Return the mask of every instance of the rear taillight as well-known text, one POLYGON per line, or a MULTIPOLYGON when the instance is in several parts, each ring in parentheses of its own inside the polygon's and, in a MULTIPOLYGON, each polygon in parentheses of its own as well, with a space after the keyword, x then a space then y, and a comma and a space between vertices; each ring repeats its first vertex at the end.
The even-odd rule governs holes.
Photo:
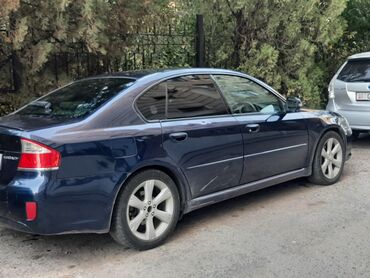
POLYGON ((37 203, 35 202, 26 202, 26 216, 27 221, 34 221, 37 217, 37 203))
POLYGON ((49 147, 34 141, 27 139, 21 139, 22 150, 20 159, 19 161, 18 170, 54 170, 58 169, 60 165, 61 157, 59 152, 49 147))

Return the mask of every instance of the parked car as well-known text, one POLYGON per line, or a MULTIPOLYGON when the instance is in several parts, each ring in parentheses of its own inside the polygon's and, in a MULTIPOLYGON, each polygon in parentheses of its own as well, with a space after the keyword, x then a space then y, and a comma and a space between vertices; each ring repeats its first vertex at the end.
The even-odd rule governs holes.
POLYGON ((337 182, 341 175, 345 161, 349 158, 351 149, 347 140, 352 132, 346 121, 340 114, 323 111, 299 110, 300 101, 295 98, 286 99, 269 86, 254 78, 239 72, 216 69, 181 69, 150 72, 126 72, 83 79, 56 90, 13 113, 0 119, 0 154, 1 158, 0 193, 0 222, 8 227, 33 234, 94 233, 110 233, 118 243, 142 250, 152 248, 162 243, 174 229, 181 215, 205 206, 256 190, 301 177, 308 177, 313 183, 327 185, 337 182))
POLYGON ((329 85, 329 100, 327 106, 327 110, 335 112, 338 112, 346 117, 353 132, 354 139, 358 137, 360 133, 370 131, 370 52, 351 55, 334 76, 329 85))

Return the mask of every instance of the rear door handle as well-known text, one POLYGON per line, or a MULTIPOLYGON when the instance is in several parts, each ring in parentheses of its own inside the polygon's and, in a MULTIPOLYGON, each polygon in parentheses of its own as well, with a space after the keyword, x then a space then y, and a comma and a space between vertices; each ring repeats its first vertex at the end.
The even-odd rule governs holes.
POLYGON ((256 133, 260 131, 260 125, 258 124, 247 124, 246 126, 248 134, 249 133, 256 133))
POLYGON ((179 132, 177 133, 172 133, 168 136, 174 141, 183 141, 187 139, 188 138, 188 134, 185 132, 179 132))

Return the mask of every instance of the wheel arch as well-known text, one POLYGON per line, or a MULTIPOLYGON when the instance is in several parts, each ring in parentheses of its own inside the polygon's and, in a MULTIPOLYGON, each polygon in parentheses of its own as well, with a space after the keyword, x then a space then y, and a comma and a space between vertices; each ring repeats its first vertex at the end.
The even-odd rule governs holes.
MULTIPOLYGON (((314 146, 314 150, 311 154, 309 167, 310 167, 312 173, 312 170, 313 162, 319 143, 324 135, 331 131, 333 131, 339 134, 344 142, 345 148, 347 147, 346 142, 346 137, 344 133, 340 127, 335 125, 331 125, 329 126, 323 130, 317 138, 314 146)), ((344 152, 346 151, 345 149, 344 152)))
POLYGON ((117 200, 125 185, 135 176, 147 170, 157 170, 161 171, 169 176, 174 182, 178 190, 180 199, 180 218, 186 209, 190 194, 185 179, 185 177, 181 177, 181 174, 176 170, 171 167, 160 164, 152 164, 150 165, 144 165, 137 168, 133 171, 125 178, 123 182, 121 182, 117 190, 114 198, 112 203, 110 216, 108 229, 110 230, 112 222, 112 219, 117 200))

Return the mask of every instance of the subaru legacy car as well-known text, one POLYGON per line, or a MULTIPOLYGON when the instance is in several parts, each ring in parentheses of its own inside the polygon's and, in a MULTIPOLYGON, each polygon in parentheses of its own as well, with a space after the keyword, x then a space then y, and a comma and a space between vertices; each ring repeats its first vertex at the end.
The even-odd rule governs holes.
POLYGON ((342 173, 345 161, 349 158, 351 149, 347 140, 352 134, 345 117, 333 112, 303 110, 299 108, 299 98, 285 98, 263 82, 240 72, 217 69, 178 69, 152 72, 127 72, 88 78, 74 82, 30 103, 19 110, 0 119, 0 224, 29 233, 45 235, 71 233, 110 233, 118 243, 141 250, 158 246, 171 234, 181 216, 196 209, 240 195, 300 177, 308 177, 311 182, 327 186, 338 181, 342 173))
POLYGON ((360 133, 370 131, 370 52, 366 52, 350 56, 346 62, 342 65, 329 84, 329 100, 327 106, 327 110, 340 113, 346 117, 350 126, 353 130, 353 137, 358 137, 360 133))

